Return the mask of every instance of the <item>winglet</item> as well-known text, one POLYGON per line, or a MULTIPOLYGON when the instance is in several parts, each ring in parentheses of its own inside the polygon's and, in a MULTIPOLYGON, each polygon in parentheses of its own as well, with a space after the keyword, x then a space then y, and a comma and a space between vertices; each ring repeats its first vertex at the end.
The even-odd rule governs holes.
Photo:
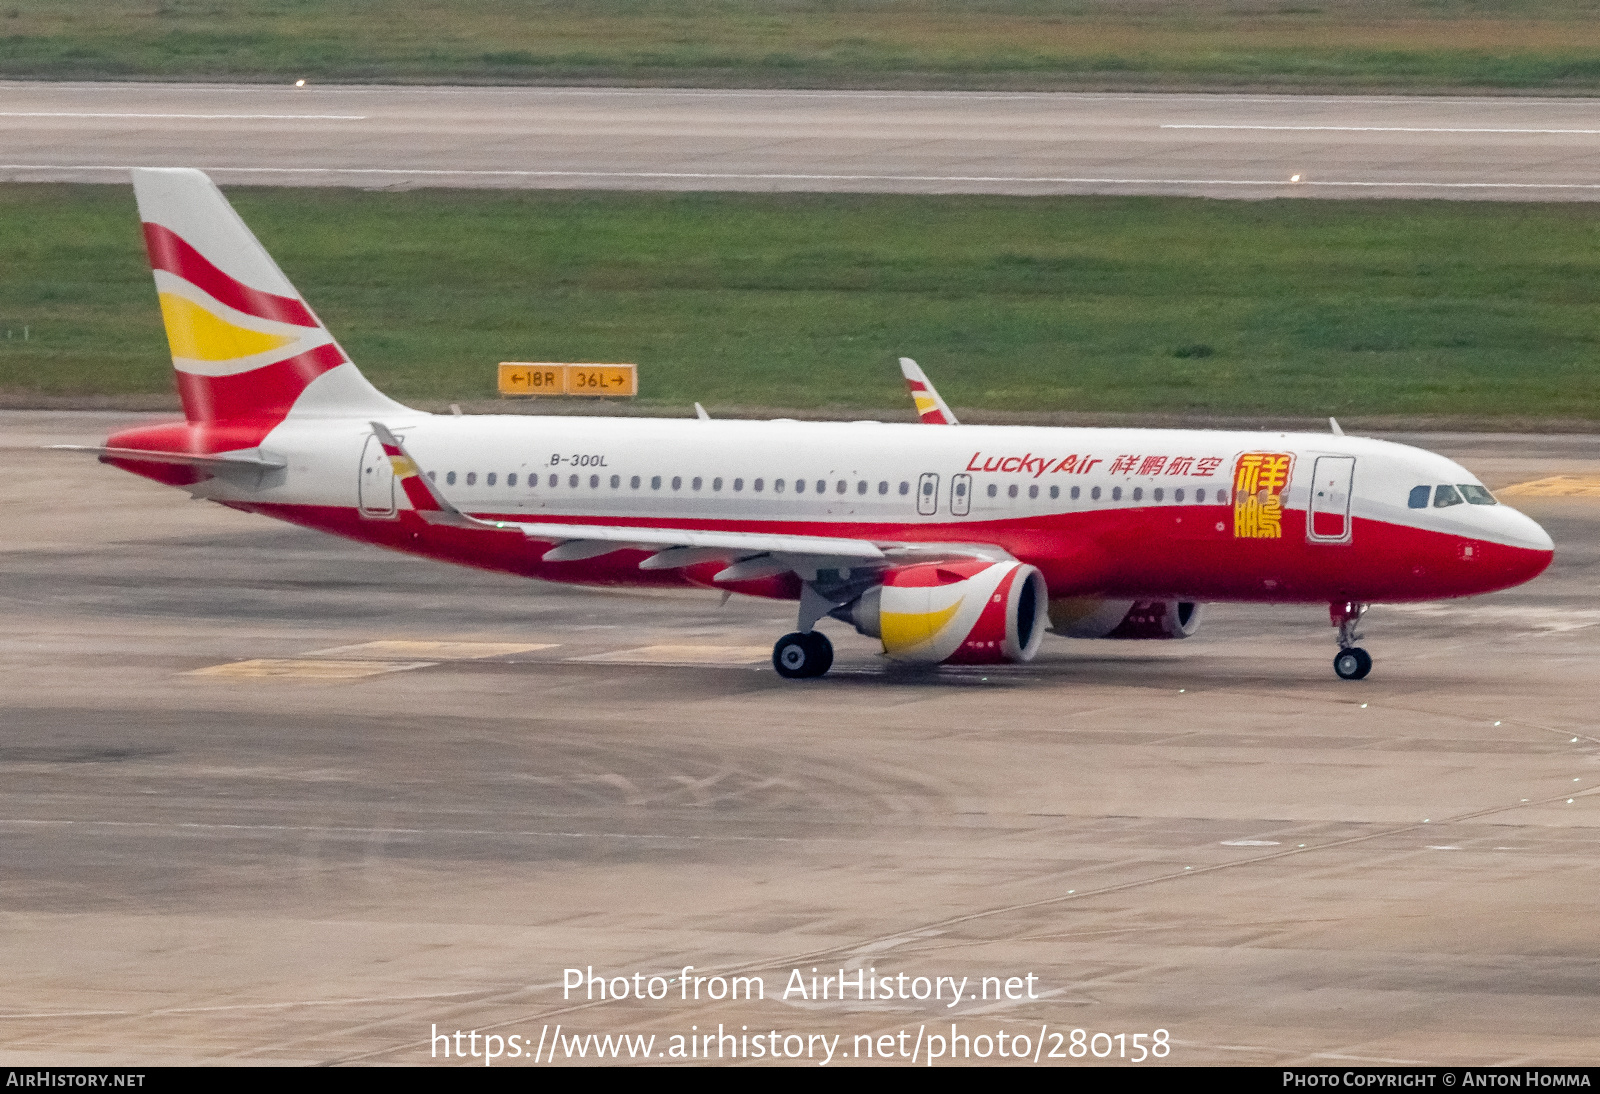
POLYGON ((437 488, 420 470, 416 463, 405 450, 399 438, 380 422, 372 421, 370 425, 384 448, 385 454, 390 460, 396 478, 413 508, 431 523, 448 523, 475 524, 479 523, 464 515, 438 492, 437 488))
POLYGON ((959 425, 958 420, 914 360, 903 357, 898 362, 922 422, 928 424, 959 425))

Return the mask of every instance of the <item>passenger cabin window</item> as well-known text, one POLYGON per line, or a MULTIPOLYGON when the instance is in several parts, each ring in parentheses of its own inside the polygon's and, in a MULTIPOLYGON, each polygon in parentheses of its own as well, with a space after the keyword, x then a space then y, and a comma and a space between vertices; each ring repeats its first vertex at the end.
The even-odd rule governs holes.
POLYGON ((1155 488, 1153 491, 1153 500, 1157 502, 1163 501, 1164 497, 1164 490, 1161 488, 1155 488))
MULTIPOLYGON (((1196 490, 1195 499, 1197 503, 1204 503, 1206 496, 1206 491, 1202 488, 1196 490)), ((1179 500, 1182 500, 1180 496, 1179 500)))
MULTIPOLYGON (((795 479, 795 493, 803 493, 806 488, 806 480, 800 479, 795 479)), ((777 488, 781 489, 781 485, 777 488)))
POLYGON ((889 483, 886 481, 881 481, 878 485, 878 493, 881 495, 887 495, 889 488, 889 483))
POLYGON ((641 476, 635 475, 630 478, 630 488, 636 490, 640 488, 641 484, 641 476))
POLYGON ((1030 499, 1038 498, 1039 493, 1039 489, 1037 485, 1030 485, 1028 495, 1030 499))
POLYGON ((712 487, 713 491, 720 491, 723 487, 723 478, 717 477, 712 480, 712 487))
POLYGON ((898 493, 902 496, 908 495, 910 488, 910 484, 906 481, 902 481, 899 485, 898 493))
MULTIPOLYGON (((1059 498, 1060 492, 1060 486, 1051 486, 1050 489, 1049 495, 1052 500, 1059 498)), ((1074 488, 1074 497, 1076 497, 1076 488, 1074 488)))
POLYGON ((682 485, 682 480, 681 476, 673 476, 671 483, 671 488, 675 491, 680 490, 682 485))
POLYGON ((1120 501, 1122 496, 1122 488, 1120 487, 1114 487, 1112 491, 1112 500, 1116 501, 1120 501))
POLYGON ((703 481, 701 477, 697 476, 692 479, 691 486, 692 490, 699 491, 702 487, 703 481))
POLYGON ((868 483, 864 480, 860 480, 857 485, 857 491, 858 495, 865 495, 868 491, 868 483))
POLYGON ((497 479, 497 473, 491 472, 486 475, 486 485, 491 486, 496 485, 497 479))
POLYGON ((579 487, 580 483, 580 477, 575 474, 569 475, 569 487, 574 489, 579 487))
POLYGON ((559 478, 555 473, 548 476, 548 486, 552 488, 558 487, 559 483, 559 478))
POLYGON ((998 492, 998 486, 995 484, 989 484, 987 488, 987 493, 988 497, 993 498, 997 496, 998 492))
POLYGON ((1428 485, 1419 485, 1411 488, 1408 499, 1408 507, 1414 509, 1420 509, 1428 506, 1431 489, 1428 485))
POLYGON ((612 489, 616 489, 620 487, 621 481, 620 475, 612 475, 610 478, 610 485, 612 489))
POLYGON ((509 473, 507 476, 507 487, 514 487, 517 485, 518 473, 509 473))
POLYGON ((651 488, 654 490, 660 490, 662 483, 662 477, 658 475, 651 477, 651 488))
POLYGON ((437 482, 435 470, 427 472, 427 476, 430 482, 437 482))
POLYGON ((773 488, 776 493, 781 493, 784 489, 784 480, 778 479, 780 480, 774 480, 773 488))
POLYGON ((475 472, 469 472, 466 476, 466 485, 475 485, 477 476, 475 472))
POLYGON ((456 482, 456 472, 451 471, 446 474, 446 481, 447 485, 454 485, 456 482))
POLYGON ((1479 485, 1473 484, 1459 484, 1458 488, 1468 503, 1476 505, 1494 505, 1498 502, 1487 489, 1479 485))
POLYGON ((1462 504, 1463 500, 1461 496, 1453 486, 1446 484, 1442 484, 1435 487, 1434 502, 1434 507, 1442 508, 1462 504))
MULTIPOLYGON (((1080 499, 1081 489, 1079 486, 1072 486, 1070 492, 1070 498, 1075 501, 1080 499)), ((1056 488, 1052 488, 1052 497, 1056 496, 1055 492, 1056 488)))
POLYGON ((752 486, 754 492, 762 492, 764 485, 764 479, 758 478, 753 481, 752 486))
POLYGON ((1102 487, 1096 486, 1091 489, 1091 499, 1096 501, 1100 499, 1102 494, 1102 487))

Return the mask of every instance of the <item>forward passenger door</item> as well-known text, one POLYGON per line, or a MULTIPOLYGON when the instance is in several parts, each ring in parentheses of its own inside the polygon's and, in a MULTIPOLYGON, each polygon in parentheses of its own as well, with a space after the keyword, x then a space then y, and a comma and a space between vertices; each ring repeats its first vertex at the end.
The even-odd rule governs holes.
POLYGON ((1343 456, 1322 456, 1315 460, 1308 513, 1307 536, 1309 541, 1319 543, 1350 543, 1352 536, 1352 523, 1350 513, 1355 458, 1343 456))

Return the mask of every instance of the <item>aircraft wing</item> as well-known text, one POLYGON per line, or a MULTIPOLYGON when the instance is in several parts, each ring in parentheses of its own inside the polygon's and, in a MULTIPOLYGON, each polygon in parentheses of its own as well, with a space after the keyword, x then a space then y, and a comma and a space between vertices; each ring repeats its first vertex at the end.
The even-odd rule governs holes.
POLYGON ((430 524, 521 534, 527 538, 553 544, 542 556, 543 561, 576 561, 630 548, 655 551, 640 563, 641 569, 669 569, 717 560, 730 563, 714 579, 722 582, 741 581, 790 571, 814 576, 816 569, 886 567, 959 558, 1010 559, 1009 553, 994 545, 864 540, 859 538, 762 533, 688 528, 648 528, 618 525, 484 520, 464 513, 447 500, 404 450, 402 442, 380 422, 371 423, 415 512, 430 524))

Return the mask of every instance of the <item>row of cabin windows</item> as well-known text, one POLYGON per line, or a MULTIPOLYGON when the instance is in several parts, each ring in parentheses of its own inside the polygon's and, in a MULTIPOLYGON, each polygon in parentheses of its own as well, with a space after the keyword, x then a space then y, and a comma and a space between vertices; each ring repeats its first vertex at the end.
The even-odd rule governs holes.
MULTIPOLYGON (((1184 503, 1187 497, 1185 488, 1177 488, 1172 491, 1174 503, 1184 503)), ((1214 493, 1214 504, 1226 504, 1228 497, 1227 490, 1217 489, 1214 493)), ((1164 502, 1166 493, 1165 488, 1157 487, 1152 490, 1152 501, 1164 502)), ((1201 488, 1194 491, 1194 501, 1198 504, 1207 502, 1207 489, 1201 488)), ((1133 487, 1131 493, 1131 501, 1142 501, 1144 497, 1144 487, 1133 487)), ((1111 500, 1120 502, 1123 498, 1123 487, 1116 486, 1111 488, 1111 500)), ((1040 497, 1040 486, 1030 484, 1026 494, 1031 500, 1040 497)), ((1089 489, 1090 500, 1101 500, 1103 488, 1096 486, 1089 489)), ((1082 487, 1071 486, 1069 498, 1075 501, 1080 499, 1082 487)), ((1007 487, 1007 496, 1014 499, 1019 496, 1019 486, 1014 484, 1007 487)), ((1050 486, 1048 497, 1053 500, 1058 499, 1061 491, 1060 486, 1050 486)), ((991 498, 998 497, 998 484, 988 484, 987 495, 991 498)))
MULTIPOLYGON (((792 481, 794 493, 804 493, 810 488, 818 495, 828 491, 828 481, 820 479, 815 481, 814 487, 809 487, 809 480, 797 479, 792 481)), ((748 483, 753 492, 764 492, 767 487, 767 479, 755 478, 748 483)), ((833 484, 834 493, 841 495, 848 494, 850 487, 848 481, 841 479, 833 484)), ((855 483, 855 494, 866 496, 872 487, 865 479, 855 483)), ((890 494, 891 484, 887 481, 879 481, 875 490, 881 497, 890 494)), ((600 489, 602 482, 602 475, 590 474, 587 485, 592 489, 600 489)), ((703 477, 695 476, 689 481, 690 489, 700 491, 706 483, 703 477)), ((747 481, 741 477, 732 479, 731 487, 734 492, 743 492, 747 481)), ((568 488, 581 488, 583 476, 572 474, 568 476, 568 488)), ((657 475, 649 478, 649 489, 661 490, 664 476, 657 475)), ((525 478, 528 489, 540 486, 540 475, 531 473, 525 478)), ((643 477, 634 474, 629 480, 629 488, 635 490, 643 488, 643 477)), ((774 493, 784 493, 787 480, 776 479, 770 483, 774 493)), ((669 487, 675 491, 683 489, 684 481, 681 476, 672 476, 669 487)), ((505 474, 504 480, 507 487, 517 487, 518 472, 505 474)), ((724 478, 714 477, 709 485, 715 493, 724 489, 724 478)), ((622 475, 609 475, 609 488, 621 489, 622 475)), ((549 474, 547 484, 549 488, 559 488, 561 475, 549 474)), ((498 481, 497 473, 489 472, 484 477, 485 485, 496 486, 498 481)), ((464 477, 465 485, 476 485, 478 477, 476 472, 467 472, 464 477)), ((456 485, 458 473, 451 471, 445 474, 445 485, 456 485)), ((898 494, 904 496, 910 493, 910 483, 903 481, 898 486, 898 494)), ((437 482, 437 472, 427 472, 430 481, 437 482)))
POLYGON ((1477 505, 1494 505, 1498 502, 1486 488, 1475 484, 1461 484, 1457 485, 1441 484, 1436 486, 1418 485, 1409 490, 1408 507, 1415 509, 1428 507, 1431 494, 1433 507, 1443 508, 1466 503, 1477 505))
MULTIPOLYGON (((849 493, 849 481, 841 479, 834 482, 834 493, 842 495, 849 493)), ((1213 490, 1214 504, 1227 504, 1228 492, 1223 489, 1213 490)), ((1180 487, 1172 490, 1173 502, 1180 504, 1186 502, 1186 490, 1180 487)), ((764 492, 767 484, 763 478, 754 478, 749 485, 754 492, 764 492)), ((857 480, 855 494, 865 496, 871 488, 867 480, 857 480)), ((891 486, 888 481, 879 481, 875 490, 879 496, 889 495, 891 486)), ((793 483, 794 493, 805 493, 808 488, 808 480, 796 479, 793 483)), ((581 488, 583 476, 572 474, 567 477, 569 488, 581 488)), ((507 487, 518 486, 518 473, 512 471, 503 477, 507 487)), ((593 490, 601 487, 602 475, 590 474, 587 485, 593 490)), ((1110 487, 1111 501, 1123 501, 1123 486, 1110 487)), ((1166 489, 1158 487, 1152 490, 1152 501, 1165 502, 1166 489)), ((1194 490, 1194 502, 1201 505, 1207 501, 1207 489, 1194 490)), ((828 488, 827 480, 815 480, 813 492, 824 495, 828 488)), ((538 488, 540 475, 531 472, 526 478, 527 488, 538 488)), ((652 490, 661 490, 664 476, 650 476, 649 485, 652 490)), ((783 493, 787 487, 784 479, 775 479, 771 484, 774 493, 783 493)), ((1144 487, 1132 487, 1131 500, 1138 502, 1144 500, 1144 487)), ((697 476, 690 479, 690 488, 696 492, 704 487, 704 478, 697 476)), ((629 489, 642 489, 643 477, 635 475, 629 478, 629 489)), ((609 475, 609 488, 621 489, 622 475, 609 475)), ((675 491, 681 490, 684 479, 680 476, 672 476, 669 487, 675 491)), ((1060 499, 1061 487, 1054 484, 1047 489, 1050 500, 1060 499)), ((1102 486, 1089 488, 1089 499, 1097 501, 1102 498, 1102 486)), ((742 492, 747 484, 743 478, 733 478, 733 492, 742 492)), ((1070 486, 1069 498, 1075 501, 1081 498, 1082 486, 1070 486)), ((485 475, 485 485, 497 486, 498 474, 491 471, 485 475)), ((561 475, 549 474, 547 485, 551 488, 559 488, 561 475)), ((1036 500, 1041 494, 1037 484, 1028 486, 1027 497, 1036 500)), ((901 481, 896 492, 902 496, 910 494, 910 482, 901 481)), ((724 478, 711 479, 711 490, 719 492, 724 488, 724 478)), ((477 472, 465 473, 465 485, 477 485, 477 472)), ((1014 499, 1019 496, 1019 485, 1013 484, 1007 487, 1007 496, 1014 499)), ((458 473, 451 471, 445 475, 446 485, 456 485, 458 473)), ((987 485, 987 496, 998 497, 998 484, 987 485)), ((438 472, 430 471, 427 478, 436 483, 438 472)), ((1472 489, 1487 494, 1481 487, 1462 487, 1463 492, 1472 489)), ((1487 502, 1474 500, 1474 504, 1494 504, 1492 498, 1487 502)), ((925 491, 931 493, 933 484, 924 484, 925 491)))

